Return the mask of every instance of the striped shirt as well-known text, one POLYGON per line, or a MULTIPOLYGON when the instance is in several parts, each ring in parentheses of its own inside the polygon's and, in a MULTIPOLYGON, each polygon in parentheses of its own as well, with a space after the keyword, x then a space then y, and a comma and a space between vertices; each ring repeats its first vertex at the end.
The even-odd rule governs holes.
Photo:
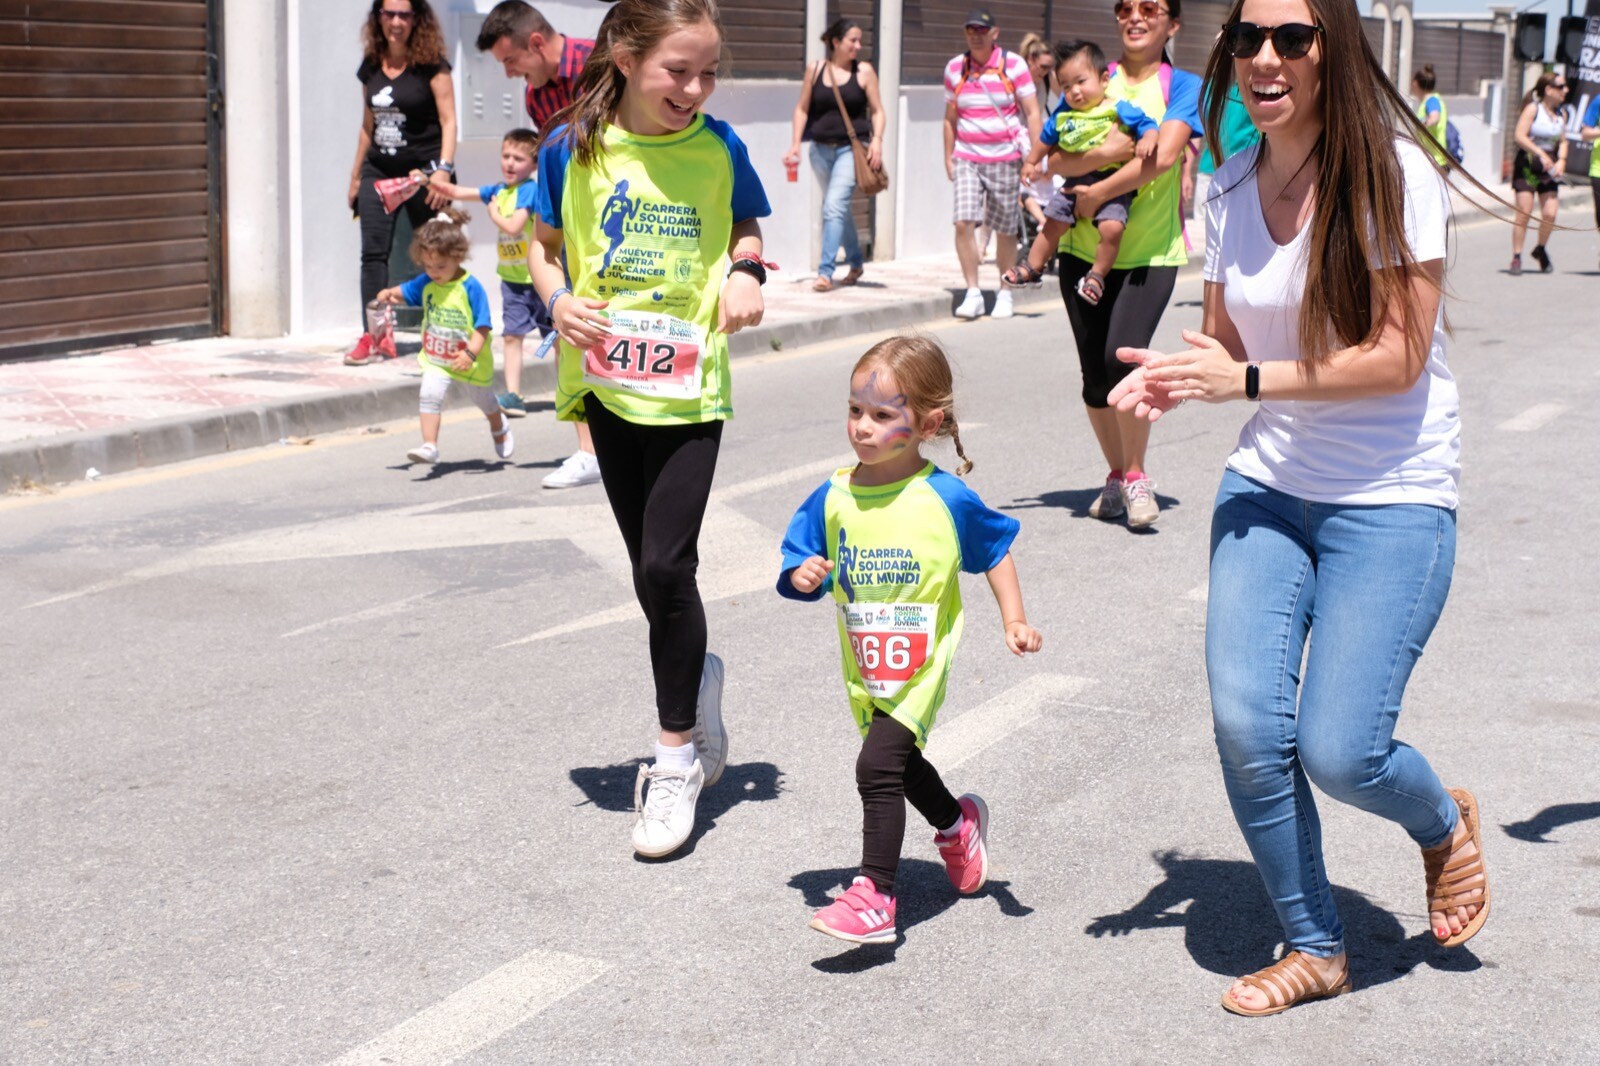
POLYGON ((1034 83, 1023 57, 996 47, 981 73, 972 65, 964 84, 962 78, 972 62, 967 54, 957 56, 946 65, 944 79, 946 104, 955 103, 958 112, 953 157, 980 163, 1014 161, 1024 157, 1021 132, 1027 131, 1020 107, 1021 101, 1037 95, 1034 83), (1010 92, 1001 76, 1002 59, 1006 78, 1016 91, 1010 92))
POLYGON ((566 36, 556 75, 544 85, 537 88, 528 87, 525 94, 525 108, 535 127, 541 130, 552 117, 575 98, 577 82, 595 45, 594 40, 566 36))

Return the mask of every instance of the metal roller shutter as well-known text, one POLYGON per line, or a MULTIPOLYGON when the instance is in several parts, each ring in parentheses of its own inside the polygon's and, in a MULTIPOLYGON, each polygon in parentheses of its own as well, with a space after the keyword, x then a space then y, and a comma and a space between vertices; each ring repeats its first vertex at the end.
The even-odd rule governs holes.
POLYGON ((105 344, 215 333, 221 328, 220 148, 216 0, 0 0, 0 360, 105 344))
POLYGON ((805 0, 719 0, 719 6, 732 73, 735 78, 797 78, 805 63, 805 0))
POLYGON ((963 26, 967 14, 976 7, 986 7, 993 15, 1000 33, 999 44, 1009 52, 1015 52, 1023 35, 1029 32, 1045 33, 1047 27, 1049 0, 903 0, 902 82, 909 85, 941 83, 945 66, 950 59, 966 50, 963 26))

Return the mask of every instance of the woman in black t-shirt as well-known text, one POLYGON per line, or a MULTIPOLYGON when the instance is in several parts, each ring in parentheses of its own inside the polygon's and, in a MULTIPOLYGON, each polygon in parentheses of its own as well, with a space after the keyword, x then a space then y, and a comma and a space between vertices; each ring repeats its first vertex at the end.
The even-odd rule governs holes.
MULTIPOLYGON (((362 84, 363 120, 347 198, 361 225, 361 256, 362 338, 343 361, 352 366, 396 355, 390 339, 380 346, 366 330, 365 308, 389 283, 388 266, 397 216, 386 211, 374 184, 380 179, 404 176, 415 168, 430 172, 433 180, 453 181, 456 132, 453 88, 441 28, 427 0, 373 0, 363 32, 364 59, 356 74, 362 84)), ((443 194, 419 189, 403 206, 414 228, 420 228, 448 199, 443 194)))
POLYGON ((792 170, 798 167, 802 140, 811 140, 811 163, 816 179, 825 190, 821 257, 814 289, 820 292, 831 290, 838 251, 844 249, 850 270, 840 283, 853 286, 863 274, 863 257, 850 203, 856 185, 854 158, 845 121, 839 110, 840 97, 857 139, 866 147, 874 170, 881 166, 881 146, 885 115, 879 96, 878 79, 870 64, 856 60, 862 48, 862 30, 854 20, 840 19, 822 35, 829 57, 807 70, 793 120, 793 142, 783 161, 792 170))

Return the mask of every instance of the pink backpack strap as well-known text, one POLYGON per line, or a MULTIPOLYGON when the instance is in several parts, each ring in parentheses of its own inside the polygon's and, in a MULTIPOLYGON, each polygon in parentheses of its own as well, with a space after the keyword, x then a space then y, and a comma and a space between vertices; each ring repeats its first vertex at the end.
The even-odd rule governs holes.
MULTIPOLYGON (((1158 78, 1164 103, 1170 104, 1171 90, 1174 69, 1170 63, 1162 62, 1158 70, 1158 78)), ((1120 64, 1116 61, 1111 61, 1108 65, 1108 74, 1116 75, 1120 64)))

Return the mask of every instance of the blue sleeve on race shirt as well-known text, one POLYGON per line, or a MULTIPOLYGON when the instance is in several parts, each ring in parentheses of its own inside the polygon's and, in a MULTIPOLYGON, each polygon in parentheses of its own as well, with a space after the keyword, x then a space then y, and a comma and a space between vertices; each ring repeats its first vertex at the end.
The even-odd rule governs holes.
POLYGON ((1190 128, 1192 136, 1204 133, 1199 111, 1202 82, 1200 77, 1190 72, 1174 69, 1172 78, 1170 98, 1162 122, 1173 121, 1182 121, 1190 128))
POLYGON ((464 283, 473 317, 474 329, 492 329, 492 318, 487 292, 476 278, 468 275, 464 283))
POLYGON ((534 202, 537 215, 547 226, 557 229, 564 228, 560 214, 565 173, 571 156, 571 151, 564 134, 567 127, 563 125, 554 130, 545 140, 539 152, 539 168, 540 179, 537 185, 534 202))
POLYGON ((706 128, 723 142, 729 153, 732 167, 733 185, 730 207, 734 224, 771 215, 771 208, 759 177, 750 162, 747 148, 728 124, 707 116, 705 120, 706 128))
POLYGON ((985 574, 1003 561, 1020 529, 1020 523, 1014 518, 989 509, 971 488, 955 476, 937 468, 928 478, 929 484, 945 503, 954 524, 961 551, 961 569, 968 573, 985 574))
POLYGON ((791 573, 813 555, 827 558, 825 500, 831 488, 831 480, 822 485, 809 496, 793 517, 783 538, 781 571, 777 583, 777 591, 782 597, 806 602, 818 600, 831 589, 833 579, 831 573, 813 594, 800 593, 791 583, 791 573))
POLYGON ((401 296, 409 306, 419 306, 422 301, 423 290, 429 282, 429 276, 424 272, 409 280, 401 286, 401 296))
MULTIPOLYGON (((1600 126, 1600 94, 1597 94, 1587 108, 1581 121, 1583 126, 1590 127, 1600 126)), ((1595 150, 1600 151, 1600 145, 1597 145, 1595 150)))
POLYGON ((1146 112, 1126 101, 1117 101, 1115 105, 1118 118, 1122 124, 1131 130, 1136 140, 1148 132, 1156 130, 1160 127, 1146 112))
POLYGON ((504 188, 504 183, 496 183, 498 184, 480 186, 478 192, 481 202, 485 204, 489 204, 500 190, 504 188))
POLYGON ((1430 116, 1439 114, 1442 109, 1439 97, 1435 95, 1430 95, 1425 102, 1425 114, 1430 116))
POLYGON ((1050 114, 1041 128, 1040 139, 1043 144, 1050 147, 1056 147, 1059 143, 1059 127, 1056 120, 1058 116, 1071 109, 1063 97, 1056 107, 1050 114))
POLYGON ((515 207, 519 210, 527 209, 531 214, 537 213, 537 201, 539 190, 539 184, 536 177, 530 177, 525 183, 518 187, 515 207))

